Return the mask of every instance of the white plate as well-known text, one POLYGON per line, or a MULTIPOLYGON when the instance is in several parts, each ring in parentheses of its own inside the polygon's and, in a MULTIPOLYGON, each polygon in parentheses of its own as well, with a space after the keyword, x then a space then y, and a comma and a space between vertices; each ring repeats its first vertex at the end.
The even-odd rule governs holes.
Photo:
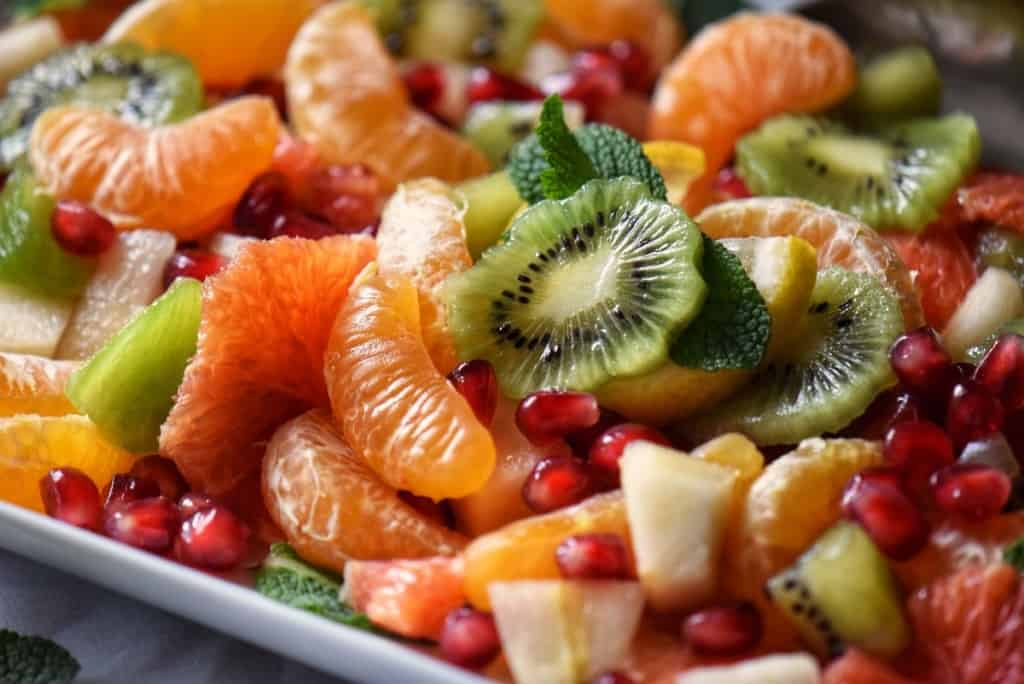
POLYGON ((59 522, 42 515, 0 502, 0 547, 77 576, 347 680, 367 684, 481 684, 490 681, 451 666, 392 641, 279 604, 246 587, 195 570, 59 522))

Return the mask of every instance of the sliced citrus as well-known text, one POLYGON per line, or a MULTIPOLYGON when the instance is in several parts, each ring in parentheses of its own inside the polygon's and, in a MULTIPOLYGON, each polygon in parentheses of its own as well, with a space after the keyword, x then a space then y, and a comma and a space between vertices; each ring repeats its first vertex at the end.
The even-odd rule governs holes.
POLYGON ((706 163, 704 151, 699 147, 675 141, 651 141, 643 144, 643 152, 663 176, 669 201, 676 204, 682 204, 690 184, 704 174, 706 163))
POLYGON ((22 414, 34 414, 46 416, 59 416, 79 413, 64 394, 64 387, 69 377, 78 367, 78 363, 67 361, 57 361, 39 356, 5 353, 0 353, 0 418, 22 414))
POLYGON ((560 578, 561 574, 555 559, 555 550, 567 536, 592 532, 616 534, 628 541, 630 537, 624 502, 621 491, 596 496, 574 506, 519 521, 477 538, 464 550, 465 568, 465 592, 469 601, 481 609, 489 609, 488 585, 496 581, 507 581, 560 578))
POLYGON ((312 407, 329 406, 323 375, 323 358, 333 321, 356 276, 376 255, 374 240, 360 236, 338 236, 315 241, 287 238, 247 243, 228 267, 204 283, 203 308, 197 353, 188 365, 174 405, 160 432, 160 451, 174 460, 193 487, 221 495, 258 468, 260 455, 251 453, 250 444, 267 439, 280 424, 312 407))
POLYGON ((1024 233, 1024 175, 1005 173, 983 172, 970 179, 956 194, 956 201, 959 206, 961 214, 966 221, 991 223, 1014 229, 1020 233, 1024 233))
POLYGON ((76 415, 43 417, 36 415, 19 415, 0 419, 0 499, 35 510, 43 511, 38 482, 50 469, 58 467, 74 467, 84 472, 100 487, 106 485, 115 474, 128 471, 137 457, 107 442, 88 418, 76 415))
POLYGON ((808 241, 817 249, 818 267, 839 266, 852 271, 869 273, 887 283, 898 295, 906 327, 910 330, 923 324, 921 305, 910 271, 890 245, 876 232, 848 215, 802 200, 790 198, 753 198, 727 202, 707 208, 696 218, 704 232, 716 239, 724 238, 777 235, 794 235, 808 241))
POLYGON ((459 362, 447 321, 445 306, 440 295, 441 286, 449 275, 469 269, 473 262, 467 246, 464 218, 466 205, 444 184, 432 178, 402 184, 384 208, 377 236, 379 272, 384 276, 394 275, 406 277, 415 285, 419 293, 421 325, 425 345, 437 369, 445 375, 459 362))
POLYGON ((316 565, 341 571, 349 559, 392 559, 454 554, 465 544, 464 537, 428 518, 401 500, 396 490, 385 484, 341 437, 327 411, 313 410, 279 427, 267 448, 263 465, 262 485, 265 505, 287 539, 305 559, 316 565))
POLYGON ((373 623, 391 632, 410 638, 439 639, 447 613, 464 605, 462 562, 460 558, 434 557, 414 560, 380 561, 350 561, 345 568, 342 596, 354 609, 367 615, 373 623))
POLYGON ((651 138, 681 140, 701 147, 707 156, 706 174, 691 188, 686 207, 693 214, 709 201, 712 183, 718 171, 732 155, 735 143, 741 135, 772 116, 789 112, 813 112, 825 109, 838 102, 852 90, 856 81, 856 65, 852 54, 842 39, 826 26, 795 15, 743 13, 706 28, 694 39, 662 74, 655 92, 649 130, 651 138))
POLYGON ((195 66, 205 84, 226 87, 242 86, 254 78, 275 75, 283 65, 288 49, 299 27, 320 3, 314 0, 191 0, 146 0, 135 5, 110 26, 103 38, 104 42, 132 42, 153 50, 168 50, 188 57, 195 66))
POLYGON ((359 3, 335 1, 322 7, 302 26, 289 51, 284 72, 291 121, 300 137, 314 144, 326 161, 333 163, 366 163, 389 185, 427 175, 454 182, 482 174, 490 167, 485 158, 471 143, 443 127, 413 107, 396 65, 381 40, 369 14, 359 3))
POLYGON ((823 674, 822 684, 913 684, 913 682, 896 672, 887 665, 856 649, 847 652, 827 668, 823 674))
POLYGON ((489 431, 479 422, 469 404, 434 367, 422 338, 417 290, 407 278, 371 275, 355 288, 337 316, 325 359, 325 371, 332 409, 347 441, 361 454, 382 479, 394 487, 437 500, 465 496, 479 490, 493 473, 496 457, 494 443, 489 431))
POLYGON ((167 230, 185 241, 210 232, 234 205, 256 175, 269 168, 281 126, 276 109, 268 97, 244 97, 203 112, 183 122, 151 129, 132 124, 100 110, 74 106, 52 108, 41 115, 34 126, 30 142, 30 160, 42 185, 54 196, 86 202, 124 230, 145 227, 167 230))

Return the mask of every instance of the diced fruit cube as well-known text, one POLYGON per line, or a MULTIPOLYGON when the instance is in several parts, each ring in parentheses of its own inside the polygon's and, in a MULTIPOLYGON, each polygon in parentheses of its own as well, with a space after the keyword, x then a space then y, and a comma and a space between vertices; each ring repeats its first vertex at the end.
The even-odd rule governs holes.
POLYGON ((49 357, 53 355, 71 316, 72 305, 66 302, 42 297, 16 286, 6 285, 0 282, 0 321, 4 321, 0 328, 0 351, 49 357))
POLYGON ((1007 271, 999 268, 989 267, 968 291, 946 326, 943 335, 946 348, 955 359, 962 359, 970 347, 981 342, 1004 324, 1018 316, 1024 308, 1024 295, 1016 278, 1007 271))
POLYGON ((653 605, 660 610, 690 610, 713 597, 718 564, 731 509, 738 476, 734 469, 690 457, 679 451, 646 442, 634 442, 627 447, 620 463, 624 499, 636 556, 638 575, 653 605))
POLYGON ((211 252, 220 256, 225 260, 230 262, 247 243, 254 242, 256 238, 225 232, 218 232, 211 240, 208 247, 211 252))
POLYGON ((465 196, 466 208, 464 217, 467 244, 474 258, 478 258, 483 251, 497 242, 500 237, 506 230, 512 217, 526 204, 513 184, 507 171, 502 170, 489 175, 471 179, 460 184, 455 188, 465 196))
POLYGON ((626 655, 639 623, 644 603, 644 591, 637 582, 550 580, 544 581, 499 582, 490 585, 490 597, 506 659, 517 681, 532 684, 577 684, 585 682, 619 665, 626 655))
POLYGON ((787 654, 766 656, 732 665, 694 668, 683 673, 677 677, 676 684, 818 684, 820 680, 820 671, 817 661, 807 654, 787 654))

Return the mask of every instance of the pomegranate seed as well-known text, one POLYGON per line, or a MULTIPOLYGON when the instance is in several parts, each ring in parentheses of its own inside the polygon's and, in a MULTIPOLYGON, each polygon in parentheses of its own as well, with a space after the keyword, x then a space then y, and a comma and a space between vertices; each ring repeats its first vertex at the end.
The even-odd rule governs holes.
POLYGON ((86 474, 75 468, 57 468, 51 470, 39 480, 39 488, 45 511, 49 516, 74 526, 95 531, 100 529, 102 514, 100 495, 94 482, 86 474))
POLYGON ((1003 424, 1004 412, 1001 403, 987 388, 971 380, 963 380, 954 386, 949 402, 946 421, 946 428, 956 448, 961 448, 969 442, 977 440, 1000 430, 1003 424))
POLYGON ((598 421, 589 427, 571 432, 565 436, 565 440, 578 458, 586 460, 594 443, 605 431, 614 426, 626 422, 626 418, 615 412, 600 407, 598 421))
POLYGON ((188 489, 188 485, 173 461, 155 454, 143 458, 135 462, 130 470, 130 474, 140 478, 148 479, 156 483, 159 488, 159 494, 171 500, 178 500, 188 489))
POLYGON ((441 68, 435 64, 424 62, 415 65, 404 72, 403 79, 411 100, 415 106, 429 113, 434 114, 436 105, 443 96, 445 87, 444 77, 441 68))
POLYGON ((321 221, 314 219, 299 211, 290 211, 278 218, 271 232, 271 237, 279 237, 283 236, 313 240, 317 240, 338 234, 336 230, 330 225, 321 221))
POLYGON ((106 487, 103 494, 104 508, 119 504, 159 496, 161 492, 156 482, 150 479, 135 476, 128 474, 116 474, 106 487))
POLYGON ((725 167, 718 172, 713 187, 715 194, 723 200, 744 199, 752 196, 749 188, 733 167, 725 167))
POLYGON ((184 520, 190 517, 196 512, 210 508, 218 503, 214 498, 204 493, 192 492, 188 492, 181 496, 177 502, 180 520, 184 520))
POLYGON ((236 206, 233 217, 234 227, 242 234, 260 238, 267 238, 271 236, 276 221, 290 209, 292 203, 286 180, 283 174, 272 171, 263 174, 252 181, 249 187, 236 206))
POLYGON ((486 665, 496 657, 501 649, 500 638, 492 615, 466 606, 454 610, 446 617, 440 640, 440 650, 446 660, 461 667, 477 669, 486 665))
POLYGON ((993 467, 1003 472, 1013 481, 1021 475, 1021 468, 1007 439, 1001 432, 997 432, 975 441, 970 442, 965 446, 960 455, 959 462, 993 467))
POLYGON ((471 71, 467 88, 467 99, 470 105, 480 102, 497 100, 516 101, 529 101, 542 99, 544 95, 541 91, 531 85, 487 67, 480 66, 475 68, 471 71))
POLYGON ((1010 479, 1004 472, 992 467, 973 464, 955 464, 935 473, 932 478, 932 492, 936 505, 943 511, 949 514, 972 520, 980 521, 993 517, 1001 512, 1009 499, 1012 487, 1010 479))
POLYGON ((79 256, 96 256, 108 250, 116 239, 116 229, 110 221, 83 203, 72 200, 60 200, 56 205, 51 216, 51 231, 58 244, 66 251, 79 256))
POLYGON ((175 544, 175 555, 181 562, 200 567, 217 570, 225 570, 237 566, 242 560, 248 550, 249 528, 230 510, 218 503, 195 512, 181 523, 179 536, 175 544))
POLYGON ((380 180, 370 167, 364 164, 332 165, 318 169, 310 174, 308 181, 308 209, 313 213, 323 217, 338 230, 344 232, 366 232, 366 227, 377 224, 381 213, 380 180))
POLYGON ((951 464, 955 461, 953 445, 945 431, 937 425, 926 421, 913 421, 896 424, 885 434, 884 449, 884 456, 887 463, 903 472, 909 490, 923 501, 928 500, 930 478, 934 472, 951 464))
POLYGON ((542 89, 549 94, 560 94, 564 99, 580 102, 587 111, 588 119, 596 116, 606 102, 619 96, 623 90, 622 77, 617 67, 610 68, 596 68, 586 71, 576 71, 548 76, 542 82, 542 89))
POLYGON ((449 526, 449 510, 446 509, 444 502, 437 502, 427 497, 419 496, 405 490, 400 490, 397 495, 401 500, 426 517, 442 525, 449 526))
POLYGON ((635 684, 635 680, 623 673, 616 671, 610 671, 602 674, 594 680, 592 684, 635 684))
POLYGON ((883 440, 891 427, 901 423, 921 420, 924 412, 920 402, 911 394, 897 388, 883 392, 878 396, 861 417, 843 431, 842 435, 877 441, 883 440))
POLYGON ((563 576, 569 579, 627 579, 633 576, 628 551, 621 537, 615 534, 590 533, 574 535, 567 538, 556 548, 555 554, 556 562, 563 576))
POLYGON ((177 506, 171 501, 161 496, 113 505, 104 512, 104 530, 109 537, 134 547, 156 552, 161 552, 170 548, 178 531, 179 517, 177 506))
POLYGON ((999 397, 1006 411, 1014 411, 1024 408, 1024 337, 1010 333, 1001 336, 984 357, 975 372, 974 379, 999 397))
POLYGON ((608 45, 607 50, 608 55, 613 58, 618 65, 626 86, 638 92, 647 93, 652 84, 654 74, 652 69, 650 57, 642 47, 630 41, 620 39, 614 41, 608 45))
POLYGON ((180 277, 187 277, 202 281, 220 271, 226 264, 226 260, 219 255, 203 249, 192 248, 176 251, 169 259, 165 267, 163 279, 164 289, 169 288, 173 281, 180 277))
POLYGON ((470 405, 479 421, 486 426, 491 426, 497 405, 498 392, 496 375, 493 367, 487 360, 473 360, 459 364, 448 376, 448 379, 470 405))
POLYGON ((641 440, 663 445, 670 446, 669 440, 659 431, 645 425, 633 423, 623 423, 607 430, 596 439, 589 452, 589 461, 600 474, 614 483, 618 483, 620 475, 619 462, 626 446, 632 442, 641 440))
POLYGON ((717 656, 728 656, 737 655, 755 647, 762 637, 762 620, 759 612, 754 605, 745 602, 710 608, 692 614, 684 621, 682 631, 683 637, 698 653, 717 656))
POLYGON ((958 362, 953 365, 955 371, 959 374, 958 378, 973 379, 976 371, 976 367, 974 364, 967 362, 958 362))
POLYGON ((883 553, 896 560, 906 560, 917 554, 928 541, 929 530, 924 518, 914 503, 901 487, 901 474, 897 469, 889 467, 868 468, 853 476, 845 489, 842 502, 843 510, 847 517, 860 524, 883 553))
POLYGON ((578 503, 588 497, 594 490, 591 473, 585 464, 573 458, 546 458, 538 462, 523 484, 522 494, 525 502, 534 512, 545 513, 578 503))
POLYGON ((952 362, 932 329, 923 327, 906 334, 897 339, 890 349, 890 363, 899 380, 911 391, 924 397, 941 402, 946 401, 952 362))
POLYGON ((548 445, 566 436, 567 434, 593 426, 600 419, 600 411, 595 397, 587 393, 551 390, 546 390, 530 394, 520 402, 516 414, 516 423, 523 435, 536 446, 548 445))

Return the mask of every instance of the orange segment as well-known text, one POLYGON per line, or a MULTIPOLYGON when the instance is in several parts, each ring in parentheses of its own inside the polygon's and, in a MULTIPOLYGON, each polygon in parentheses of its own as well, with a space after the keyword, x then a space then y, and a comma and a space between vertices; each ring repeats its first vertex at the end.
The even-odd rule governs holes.
POLYGON ((443 374, 449 373, 459 362, 451 334, 447 324, 445 306, 440 295, 441 286, 449 275, 469 269, 473 262, 466 243, 464 220, 465 203, 454 196, 446 185, 432 178, 403 184, 384 208, 377 236, 379 272, 383 275, 404 276, 415 285, 419 294, 421 322, 424 342, 436 368, 443 374))
POLYGON ((476 539, 464 550, 465 568, 465 593, 470 602, 482 609, 489 609, 488 584, 497 581, 507 581, 560 578, 561 574, 555 560, 555 550, 568 536, 591 532, 617 534, 629 543, 630 537, 624 502, 621 491, 596 496, 574 506, 519 521, 476 539))
POLYGON ((840 266, 852 271, 869 273, 887 283, 899 297, 906 327, 912 329, 924 324, 920 299, 910 271, 887 241, 876 232, 848 215, 802 200, 790 198, 754 198, 727 202, 709 207, 696 218, 703 231, 713 238, 720 238, 794 235, 810 242, 817 250, 819 270, 828 266, 840 266))
POLYGON ((188 366, 174 406, 161 431, 160 446, 162 454, 174 460, 192 486, 221 495, 259 467, 259 454, 249 450, 252 443, 267 439, 280 424, 312 407, 329 406, 323 375, 323 359, 332 323, 357 274, 377 255, 374 240, 360 236, 338 236, 315 241, 287 238, 247 243, 227 268, 204 283, 203 310, 197 353, 188 366))
POLYGON ((854 87, 856 80, 855 60, 846 44, 828 27, 795 15, 744 13, 710 26, 700 33, 662 74, 655 92, 649 130, 650 138, 679 140, 703 147, 707 160, 707 172, 688 194, 686 208, 693 214, 708 202, 712 182, 718 171, 731 156, 737 139, 766 119, 783 113, 820 111, 842 100, 854 87))
POLYGON ((376 473, 391 486, 437 500, 468 495, 481 488, 493 472, 496 457, 494 443, 488 430, 477 420, 469 404, 434 367, 422 339, 417 291, 408 279, 371 275, 353 291, 337 316, 325 359, 325 372, 333 411, 347 441, 364 457, 376 473))
POLYGON ((84 472, 100 487, 105 486, 116 473, 129 471, 136 456, 107 442, 88 418, 76 415, 45 417, 34 415, 21 415, 0 419, 0 499, 38 511, 43 510, 38 487, 39 480, 53 467, 74 467, 84 472))
POLYGON ((366 9, 356 2, 333 2, 319 9, 301 28, 289 51, 284 72, 289 109, 292 122, 299 136, 315 145, 325 160, 331 163, 366 163, 387 183, 393 185, 408 179, 432 176, 448 181, 457 181, 485 173, 490 168, 485 158, 471 143, 441 126, 412 106, 397 68, 382 42, 366 9))
POLYGON ((52 360, 44 357, 6 353, 0 353, 0 417, 22 414, 34 414, 46 416, 59 416, 78 413, 64 394, 64 387, 69 377, 80 365, 76 362, 52 360))
POLYGON ((192 61, 205 84, 227 87, 240 86, 257 77, 273 75, 282 67, 291 42, 302 23, 320 3, 314 0, 146 0, 124 13, 105 33, 104 42, 132 42, 154 50, 169 50, 183 55, 192 61))
POLYGON ((271 99, 260 97, 245 97, 203 112, 184 122, 151 129, 132 124, 100 110, 74 106, 56 107, 41 115, 34 126, 30 142, 30 161, 44 188, 56 197, 84 201, 109 218, 121 231, 142 227, 164 229, 187 241, 209 232, 231 209, 255 176, 270 167, 281 124, 271 99))
POLYGON ((466 543, 462 536, 429 519, 401 500, 395 490, 383 483, 338 433, 329 414, 324 411, 311 411, 282 426, 268 445, 263 465, 262 485, 265 504, 274 520, 303 558, 319 566, 341 571, 349 559, 390 559, 454 554, 466 543))

